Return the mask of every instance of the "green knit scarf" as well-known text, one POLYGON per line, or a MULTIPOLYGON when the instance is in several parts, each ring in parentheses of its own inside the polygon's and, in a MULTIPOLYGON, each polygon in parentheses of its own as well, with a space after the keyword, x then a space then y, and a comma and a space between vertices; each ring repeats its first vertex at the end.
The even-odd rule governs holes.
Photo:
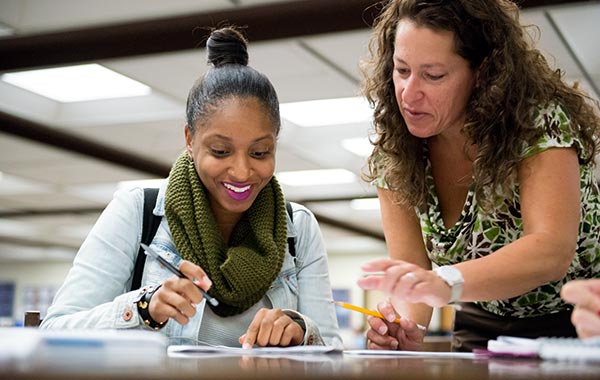
POLYGON ((165 198, 165 212, 175 245, 182 258, 192 262, 203 268, 213 284, 208 293, 220 301, 218 306, 209 305, 216 314, 223 317, 237 315, 250 308, 263 297, 281 270, 286 250, 287 236, 286 210, 283 193, 275 177, 263 189, 235 227, 230 239, 229 245, 224 242, 208 200, 208 194, 198 175, 191 159, 184 152, 175 163, 171 170, 165 198))

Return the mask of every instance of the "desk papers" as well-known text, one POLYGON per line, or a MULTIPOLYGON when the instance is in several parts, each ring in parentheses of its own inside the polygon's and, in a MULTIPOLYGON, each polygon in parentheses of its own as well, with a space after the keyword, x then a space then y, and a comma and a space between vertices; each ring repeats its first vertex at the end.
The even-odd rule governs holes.
POLYGON ((363 349, 361 350, 345 350, 343 355, 370 357, 415 357, 438 358, 474 359, 477 356, 473 353, 465 352, 446 352, 424 351, 413 351, 391 350, 369 350, 363 349))
POLYGON ((261 356, 278 357, 302 355, 316 355, 336 353, 342 353, 341 349, 331 346, 316 346, 312 345, 306 346, 276 347, 255 347, 251 349, 246 349, 239 347, 234 347, 215 345, 170 345, 167 351, 169 357, 194 357, 207 355, 228 356, 261 356))

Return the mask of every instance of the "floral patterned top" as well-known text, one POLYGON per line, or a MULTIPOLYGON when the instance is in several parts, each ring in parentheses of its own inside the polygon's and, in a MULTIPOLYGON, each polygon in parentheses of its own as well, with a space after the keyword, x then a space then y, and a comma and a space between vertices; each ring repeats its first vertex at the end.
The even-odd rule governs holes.
MULTIPOLYGON (((487 214, 481 211, 476 202, 473 182, 469 190, 464 207, 456 224, 448 229, 444 226, 435 189, 429 158, 425 157, 428 194, 427 209, 423 212, 417 211, 428 256, 437 265, 450 265, 488 255, 522 236, 523 232, 520 205, 519 185, 515 182, 512 196, 499 202, 492 213, 487 214)), ((598 186, 591 167, 580 165, 581 208, 581 217, 576 254, 565 278, 559 281, 548 283, 519 296, 508 299, 476 303, 483 309, 498 315, 524 318, 548 314, 569 308, 561 299, 559 292, 563 284, 572 279, 600 277, 600 199, 598 186)), ((540 109, 536 118, 536 125, 546 131, 535 145, 524 147, 522 157, 525 158, 554 147, 575 147, 581 158, 584 147, 572 132, 566 112, 559 106, 550 106, 544 109, 540 109)), ((381 171, 374 183, 377 187, 388 188, 381 171)))

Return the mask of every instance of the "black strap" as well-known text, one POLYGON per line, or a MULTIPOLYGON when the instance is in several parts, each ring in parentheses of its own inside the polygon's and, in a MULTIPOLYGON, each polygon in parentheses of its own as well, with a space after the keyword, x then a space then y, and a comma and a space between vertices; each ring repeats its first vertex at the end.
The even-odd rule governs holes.
MULTIPOLYGON (((288 248, 291 256, 295 259, 296 255, 295 246, 295 239, 292 237, 288 236, 287 241, 288 239, 288 248)), ((287 212, 293 224, 293 210, 290 202, 286 200, 286 206, 287 212)))
MULTIPOLYGON (((143 224, 142 230, 141 243, 148 245, 150 244, 160 224, 162 217, 154 215, 152 212, 155 206, 159 189, 155 188, 144 188, 144 195, 143 224)), ((135 290, 141 287, 142 274, 144 269, 146 256, 142 248, 140 247, 137 255, 132 283, 131 290, 135 290)))

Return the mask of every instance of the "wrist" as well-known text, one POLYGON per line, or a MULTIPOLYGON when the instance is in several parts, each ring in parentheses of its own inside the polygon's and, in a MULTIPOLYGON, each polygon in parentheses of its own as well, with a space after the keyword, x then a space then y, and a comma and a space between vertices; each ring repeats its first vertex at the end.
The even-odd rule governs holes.
POLYGON ((158 322, 152 318, 149 311, 151 299, 155 292, 159 290, 161 285, 155 286, 147 286, 142 289, 138 299, 136 303, 138 312, 145 325, 149 327, 154 330, 159 330, 163 328, 166 324, 168 319, 163 322, 158 322))
POLYGON ((311 345, 314 343, 312 337, 308 336, 306 322, 303 315, 298 312, 294 310, 288 309, 281 310, 295 323, 301 327, 302 331, 302 337, 298 345, 311 345))

